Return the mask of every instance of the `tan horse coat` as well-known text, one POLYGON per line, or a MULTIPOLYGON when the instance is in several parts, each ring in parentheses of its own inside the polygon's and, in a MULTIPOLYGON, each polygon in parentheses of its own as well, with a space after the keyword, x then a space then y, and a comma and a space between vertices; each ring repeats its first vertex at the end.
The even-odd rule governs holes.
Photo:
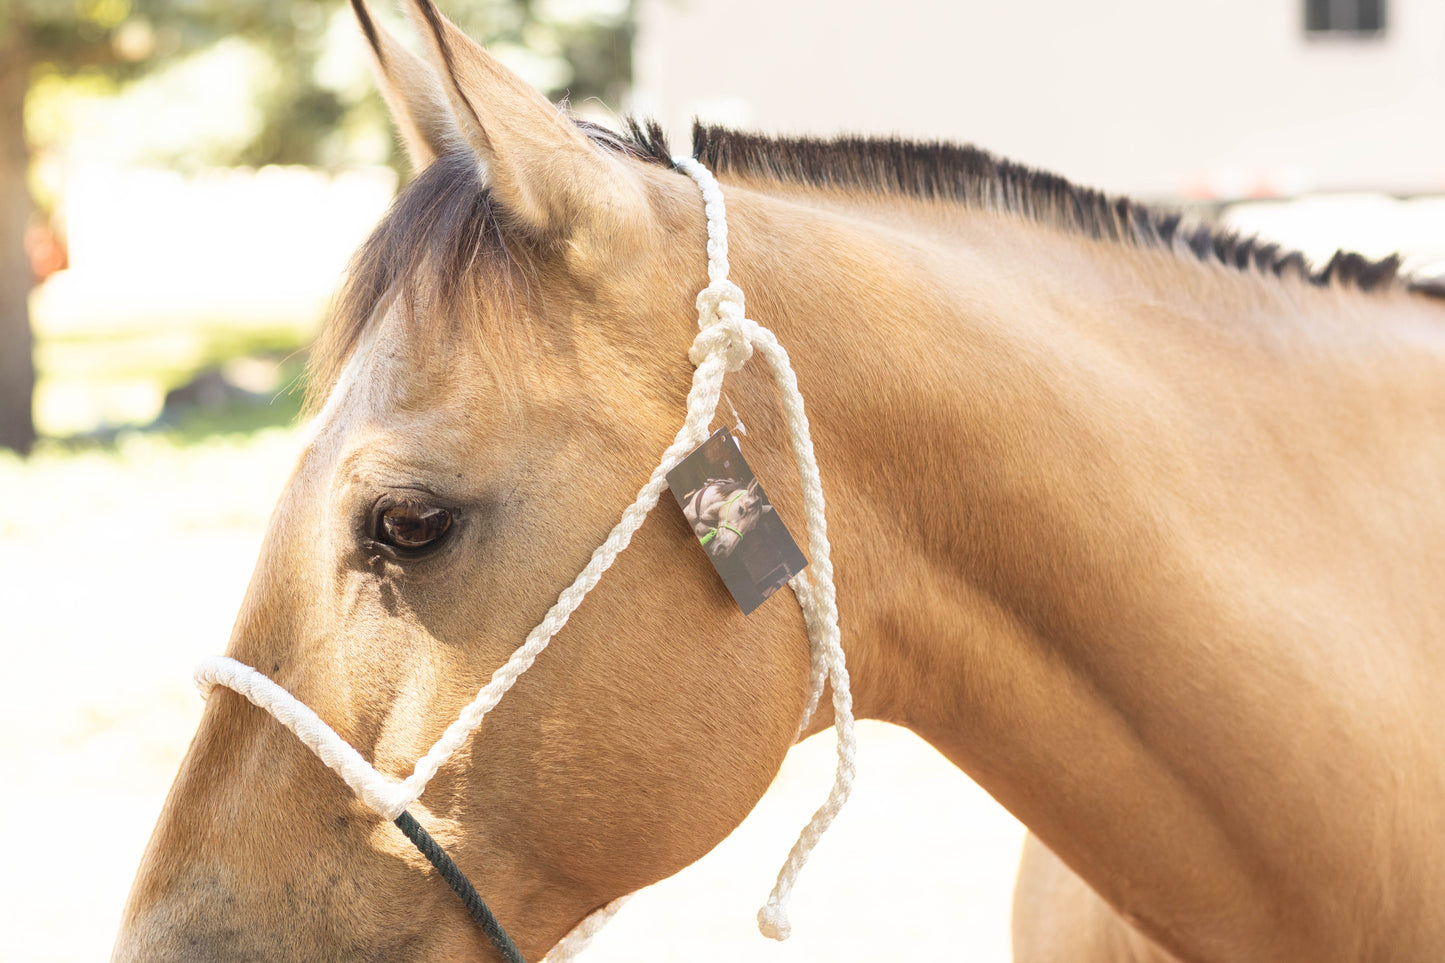
MULTIPOLYGON (((910 726, 981 783, 1035 833, 1022 873, 1015 928, 1019 960, 1323 961, 1436 959, 1445 940, 1445 699, 1445 307, 1389 282, 1372 291, 1237 268, 1164 246, 1094 238, 1049 218, 859 187, 785 183, 739 161, 725 167, 735 278, 791 354, 809 409, 829 506, 844 632, 859 714, 910 726)), ((382 769, 403 775, 584 564, 681 423, 696 293, 705 283, 702 210, 689 179, 585 137, 420 1, 413 9, 432 68, 371 29, 389 102, 422 173, 408 197, 484 176, 508 259, 463 258, 482 277, 456 297, 383 283, 327 333, 317 375, 335 389, 274 518, 228 651, 295 691, 382 769), (376 512, 402 497, 449 511, 453 528, 425 556, 398 554, 376 538, 376 512)), ((715 845, 752 808, 786 753, 804 698, 808 662, 801 619, 785 593, 745 621, 732 606, 680 514, 659 509, 563 633, 422 798, 416 814, 449 847, 531 959, 606 900, 676 871, 715 845)), ((140 868, 115 960, 487 960, 491 949, 417 855, 269 717, 222 691, 213 698, 140 868)), ((795 531, 800 511, 774 388, 755 365, 729 378, 728 391, 750 429, 749 459, 795 531)), ((358 266, 373 282, 388 254, 358 266)))

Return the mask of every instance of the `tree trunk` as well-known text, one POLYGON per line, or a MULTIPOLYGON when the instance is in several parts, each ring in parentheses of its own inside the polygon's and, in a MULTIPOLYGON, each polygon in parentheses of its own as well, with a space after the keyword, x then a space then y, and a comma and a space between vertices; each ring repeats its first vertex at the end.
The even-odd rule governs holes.
POLYGON ((25 233, 32 206, 27 186, 29 152, 24 129, 24 106, 31 64, 27 41, 28 32, 23 16, 11 18, 7 26, 0 24, 0 446, 27 454, 36 439, 32 408, 35 383, 33 344, 27 301, 34 277, 25 247, 25 233))

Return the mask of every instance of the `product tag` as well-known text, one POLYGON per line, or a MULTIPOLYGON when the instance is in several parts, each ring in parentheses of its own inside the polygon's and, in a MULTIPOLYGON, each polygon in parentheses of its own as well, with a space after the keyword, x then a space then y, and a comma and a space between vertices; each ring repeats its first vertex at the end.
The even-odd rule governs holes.
POLYGON ((807 565, 807 561, 772 506, 727 428, 720 428, 667 474, 667 481, 690 526, 743 613, 748 615, 807 565))

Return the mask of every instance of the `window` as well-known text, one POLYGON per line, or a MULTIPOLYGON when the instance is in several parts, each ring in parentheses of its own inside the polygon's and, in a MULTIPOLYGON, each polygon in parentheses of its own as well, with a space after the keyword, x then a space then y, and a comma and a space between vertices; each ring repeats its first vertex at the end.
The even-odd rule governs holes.
POLYGON ((1386 22, 1385 0, 1305 0, 1305 28, 1307 36, 1356 36, 1371 37, 1383 34, 1386 22))

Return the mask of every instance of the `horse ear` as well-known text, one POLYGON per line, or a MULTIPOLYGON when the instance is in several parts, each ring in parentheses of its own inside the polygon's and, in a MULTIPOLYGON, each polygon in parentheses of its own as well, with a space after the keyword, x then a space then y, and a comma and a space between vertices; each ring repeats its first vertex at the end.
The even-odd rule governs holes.
POLYGON ((643 210, 641 185, 619 158, 607 154, 540 93, 503 66, 437 10, 431 0, 404 0, 408 12, 423 38, 432 66, 440 77, 457 130, 477 158, 496 204, 507 216, 508 223, 541 238, 569 237, 579 230, 597 230, 618 239, 616 219, 643 210))
POLYGON ((440 79, 426 63, 406 49, 372 19, 363 0, 351 0, 352 7, 369 47, 375 77, 402 139, 414 171, 419 172, 447 150, 462 148, 465 143, 456 125, 440 79))

